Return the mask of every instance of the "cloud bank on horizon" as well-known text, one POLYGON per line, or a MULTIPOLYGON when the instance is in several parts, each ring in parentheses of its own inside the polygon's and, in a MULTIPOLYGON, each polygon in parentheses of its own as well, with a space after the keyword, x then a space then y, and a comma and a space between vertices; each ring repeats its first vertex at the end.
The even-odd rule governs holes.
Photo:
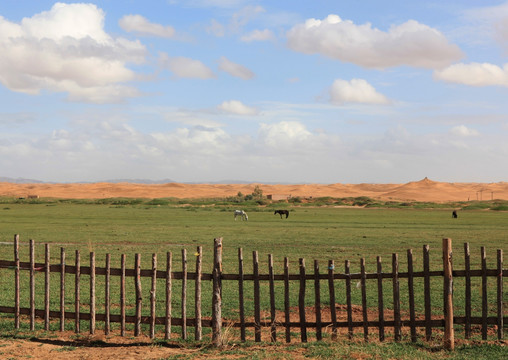
POLYGON ((208 0, 126 3, 121 1, 66 3, 42 0, 35 2, 9 2, 0 4, 0 176, 61 182, 86 181, 120 178, 173 179, 184 182, 230 179, 273 182, 358 183, 362 182, 401 183, 427 177, 441 181, 466 182, 492 182, 508 180, 508 101, 508 1, 429 1, 424 3, 366 0, 361 7, 355 2, 316 1, 311 7, 300 1, 208 0))

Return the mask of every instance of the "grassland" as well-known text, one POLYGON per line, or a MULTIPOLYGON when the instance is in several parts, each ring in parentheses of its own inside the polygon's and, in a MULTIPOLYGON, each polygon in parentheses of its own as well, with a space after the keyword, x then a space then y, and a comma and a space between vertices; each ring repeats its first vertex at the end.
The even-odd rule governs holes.
MULTIPOLYGON (((0 251, 2 259, 12 260, 12 241, 14 234, 20 234, 22 261, 28 261, 28 239, 36 240, 36 261, 43 262, 43 243, 50 243, 52 248, 51 262, 59 263, 59 247, 67 249, 67 263, 73 263, 75 249, 82 252, 82 263, 86 264, 90 250, 95 252, 98 266, 102 266, 106 253, 112 253, 112 266, 118 267, 121 253, 127 254, 129 266, 133 266, 135 253, 141 253, 142 268, 150 268, 152 252, 159 255, 159 268, 165 268, 165 255, 168 250, 173 252, 175 270, 179 270, 181 249, 187 249, 189 260, 189 271, 193 271, 194 262, 193 257, 197 246, 203 246, 204 257, 203 272, 211 272, 213 237, 223 237, 224 245, 223 261, 225 273, 237 273, 237 250, 240 246, 244 251, 245 273, 252 273, 252 251, 259 251, 261 273, 267 273, 267 255, 273 253, 276 273, 281 273, 284 256, 289 257, 291 273, 298 273, 298 258, 306 258, 308 272, 312 273, 313 260, 318 259, 324 273, 328 259, 335 260, 336 272, 342 272, 345 259, 351 260, 353 273, 359 271, 360 258, 366 258, 367 272, 375 272, 376 256, 382 256, 385 271, 391 271, 391 257, 394 252, 399 254, 401 272, 406 270, 406 249, 413 249, 415 271, 422 270, 422 246, 428 244, 431 249, 431 269, 441 270, 441 238, 452 237, 454 246, 454 268, 463 268, 463 243, 469 241, 472 255, 472 268, 480 268, 480 246, 487 246, 488 268, 496 268, 495 249, 508 250, 508 212, 483 210, 504 205, 479 203, 438 205, 424 204, 378 204, 367 199, 352 199, 339 202, 332 199, 321 199, 316 203, 272 204, 265 202, 198 201, 189 202, 171 199, 140 200, 126 199, 110 199, 99 201, 38 200, 29 202, 4 200, 0 205, 0 251), (249 222, 233 221, 233 210, 239 206, 249 213, 249 222), (290 209, 289 219, 281 219, 273 214, 274 207, 290 209), (457 219, 451 219, 451 208, 464 208, 457 219), (350 206, 356 201, 361 201, 364 208, 350 206)), ((392 352, 391 358, 415 357, 434 358, 430 351, 433 344, 403 345, 400 351, 397 345, 367 345, 352 343, 349 351, 360 347, 364 353, 376 358, 384 358, 383 352, 392 352)), ((238 309, 235 284, 225 283, 224 294, 224 315, 236 319, 238 309)), ((310 345, 305 349, 317 357, 348 357, 336 346, 326 341, 326 345, 310 345)), ((497 359, 501 344, 487 344, 472 348, 464 343, 463 358, 472 350, 477 358, 483 351, 497 359)), ((0 304, 12 306, 12 280, 2 274, 0 281, 0 304)), ((433 312, 440 314, 442 302, 442 283, 437 280, 433 282, 433 312)), ((473 281, 473 315, 478 316, 481 306, 479 295, 479 281, 473 281)), ((417 312, 423 313, 423 292, 421 282, 416 282, 417 312)), ((6 316, 0 322, 3 330, 12 336, 12 319, 6 316)), ((375 307, 377 295, 374 284, 368 288, 368 303, 375 307)), ((458 315, 463 314, 463 295, 457 292, 455 299, 458 315)), ((262 284, 262 308, 268 309, 268 287, 262 284)), ((283 309, 282 288, 277 287, 277 309, 283 309)), ((338 290, 337 303, 346 303, 342 283, 338 290)), ((247 316, 252 316, 252 295, 246 297, 247 316)), ((314 289, 308 285, 307 305, 312 306, 314 289)), ((292 305, 297 305, 297 284, 294 284, 291 296, 292 305)), ((401 281, 402 302, 407 305, 407 290, 401 281)), ((360 304, 360 290, 355 288, 352 302, 360 304)), ((385 303, 390 308, 391 298, 388 281, 385 303)), ((204 284, 203 297, 209 297, 210 284, 204 284)), ((82 301, 86 303, 87 284, 83 284, 82 301)), ((177 317, 179 305, 177 296, 173 307, 177 317)), ((22 306, 27 306, 27 293, 22 295, 22 306)), ((322 285, 323 299, 327 299, 327 287, 322 285)), ((69 305, 73 301, 71 289, 67 295, 69 305)), ((242 357, 244 349, 240 348, 234 357, 242 357)), ((98 299, 102 299, 101 286, 98 282, 98 299)), ((56 311, 58 299, 54 298, 51 305, 56 311)), ((150 286, 147 281, 142 286, 147 293, 150 286)), ((491 313, 495 308, 494 299, 489 306, 491 313)), ((203 308, 204 316, 209 316, 209 308, 203 308)), ((262 350, 254 357, 265 358, 262 350)), ((252 288, 247 285, 246 294, 252 294, 252 288)), ((189 305, 189 317, 193 314, 191 301, 189 305)), ((492 285, 489 290, 493 295, 496 288, 492 285)), ((113 299, 118 299, 118 293, 112 292, 113 299)), ((162 298, 157 308, 163 309, 162 298)), ((457 279, 456 287, 460 287, 461 280, 457 279)), ((178 283, 174 291, 178 295, 178 283)), ((55 274, 54 287, 58 281, 55 274)), ((67 281, 72 285, 72 277, 67 281)))

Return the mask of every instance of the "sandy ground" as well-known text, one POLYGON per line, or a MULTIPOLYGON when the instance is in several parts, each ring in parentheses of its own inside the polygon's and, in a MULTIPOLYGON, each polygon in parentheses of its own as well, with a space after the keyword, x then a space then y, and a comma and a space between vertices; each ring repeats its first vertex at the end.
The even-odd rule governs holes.
POLYGON ((508 182, 488 183, 449 183, 433 181, 426 178, 422 180, 403 184, 309 184, 287 185, 246 184, 193 184, 171 183, 156 185, 152 185, 128 183, 107 183, 31 184, 0 183, 0 196, 15 197, 26 197, 33 195, 41 197, 83 199, 93 199, 119 197, 136 198, 163 198, 167 197, 184 198, 219 198, 231 196, 235 196, 240 192, 245 195, 252 193, 256 185, 262 189, 264 195, 271 195, 301 197, 354 197, 365 196, 382 200, 424 201, 439 202, 501 199, 508 200, 508 182))

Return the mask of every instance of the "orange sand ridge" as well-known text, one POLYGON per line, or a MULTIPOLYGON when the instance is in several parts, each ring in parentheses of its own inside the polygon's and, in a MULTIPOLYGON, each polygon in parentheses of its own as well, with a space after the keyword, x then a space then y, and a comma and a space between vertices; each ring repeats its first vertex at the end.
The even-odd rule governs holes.
POLYGON ((119 197, 134 198, 162 198, 166 197, 183 198, 220 198, 230 196, 235 196, 240 192, 245 195, 252 193, 256 185, 262 189, 264 195, 288 196, 297 197, 356 197, 363 196, 383 200, 421 201, 438 202, 499 199, 508 200, 508 182, 488 183, 449 183, 432 181, 426 178, 420 181, 403 184, 327 184, 275 185, 257 184, 192 184, 172 183, 152 185, 129 183, 102 183, 42 184, 20 184, 0 182, 0 196, 15 197, 27 197, 31 195, 47 198, 91 199, 119 197))

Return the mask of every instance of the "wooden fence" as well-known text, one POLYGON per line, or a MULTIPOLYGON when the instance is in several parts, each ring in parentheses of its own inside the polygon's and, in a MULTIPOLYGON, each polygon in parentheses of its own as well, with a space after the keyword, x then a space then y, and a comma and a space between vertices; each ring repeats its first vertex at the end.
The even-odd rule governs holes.
MULTIPOLYGON (((369 340, 369 329, 375 328, 380 341, 384 341, 388 328, 395 341, 401 340, 402 328, 409 328, 411 341, 417 341, 417 328, 424 328, 426 341, 432 339, 433 328, 444 328, 444 347, 454 349, 454 325, 463 325, 465 339, 472 335, 472 325, 480 325, 482 338, 487 339, 488 328, 497 329, 497 339, 503 339, 508 318, 504 315, 503 280, 508 274, 503 268, 503 251, 497 249, 497 268, 487 269, 486 249, 481 246, 481 269, 471 269, 469 244, 464 244, 464 270, 452 269, 451 239, 443 239, 443 270, 430 270, 429 245, 423 246, 423 271, 413 271, 413 250, 407 250, 407 272, 400 272, 398 254, 392 254, 391 271, 383 271, 381 257, 377 256, 377 272, 366 273, 364 258, 360 262, 360 273, 351 273, 350 261, 346 259, 343 273, 335 272, 335 260, 328 260, 326 273, 321 273, 318 261, 314 261, 312 274, 307 273, 305 259, 299 259, 299 273, 289 273, 289 260, 285 256, 283 274, 274 274, 273 255, 268 255, 268 274, 260 274, 258 251, 253 252, 253 274, 244 274, 243 250, 238 248, 238 274, 224 273, 222 269, 222 238, 215 239, 213 268, 211 273, 202 273, 202 247, 197 247, 195 272, 189 272, 186 249, 181 251, 181 271, 175 271, 171 252, 166 253, 166 269, 157 269, 157 254, 152 254, 152 269, 140 269, 140 255, 136 253, 134 268, 126 268, 126 256, 121 254, 120 268, 110 268, 111 256, 106 254, 105 267, 97 267, 94 251, 89 254, 89 266, 82 266, 80 251, 75 251, 75 265, 67 265, 65 249, 60 249, 60 264, 50 264, 50 247, 45 243, 45 263, 35 263, 34 241, 30 239, 29 262, 21 262, 19 252, 19 235, 14 236, 14 261, 0 260, 0 268, 14 269, 14 305, 0 307, 0 313, 14 314, 14 329, 20 329, 21 315, 29 315, 31 331, 35 329, 35 317, 43 318, 46 331, 50 329, 50 319, 59 319, 60 330, 64 331, 66 320, 74 320, 74 331, 79 334, 81 321, 88 321, 91 335, 96 332, 96 321, 104 322, 104 334, 110 334, 112 322, 120 324, 120 336, 126 336, 126 323, 133 324, 134 337, 141 335, 141 324, 149 324, 149 336, 154 339, 157 325, 164 328, 164 339, 170 339, 172 326, 181 327, 181 338, 187 339, 188 327, 193 327, 195 340, 201 340, 203 327, 212 328, 212 342, 218 346, 222 342, 223 322, 240 330, 240 341, 247 341, 247 330, 253 330, 255 342, 261 341, 262 328, 268 329, 270 341, 277 341, 277 330, 284 330, 286 343, 292 341, 291 329, 299 331, 301 342, 308 342, 308 329, 314 329, 316 340, 321 340, 325 331, 331 332, 331 339, 337 339, 339 328, 347 328, 347 336, 352 339, 355 328, 362 328, 365 340, 369 340), (222 317, 222 285, 224 281, 236 282, 238 297, 238 319, 227 319, 222 317), (431 278, 441 278, 443 282, 443 315, 437 317, 431 310, 431 278), (464 278, 465 316, 454 316, 454 278, 464 278), (481 316, 472 316, 471 295, 471 280, 474 276, 481 278, 481 316), (202 280, 212 280, 211 310, 211 318, 202 317, 202 280), (50 273, 60 273, 59 296, 59 311, 50 310, 50 273), (367 299, 367 282, 377 284, 377 319, 369 318, 367 299), (23 269, 29 272, 29 307, 20 307, 20 273, 23 269), (150 316, 142 316, 141 276, 151 278, 149 305, 150 316), (424 314, 417 319, 415 307, 415 283, 416 278, 423 278, 424 314), (488 302, 487 281, 489 277, 495 279, 497 311, 496 316, 488 316, 488 302), (361 290, 361 318, 353 319, 352 280, 357 280, 361 290), (254 319, 245 317, 245 285, 248 281, 253 283, 254 319), (66 310, 66 274, 74 274, 74 312, 66 310), (111 313, 111 277, 119 277, 119 314, 111 313), (96 276, 104 276, 104 313, 97 313, 96 300, 96 276), (156 316, 157 279, 165 279, 164 300, 164 316, 156 316), (284 321, 277 320, 275 282, 283 282, 284 321), (262 321, 260 282, 268 282, 270 309, 263 310, 271 319, 262 321), (407 279, 409 317, 404 319, 401 313, 400 279, 407 279), (291 320, 290 283, 298 283, 298 321, 291 320), (181 318, 172 317, 172 303, 175 298, 173 280, 181 280, 180 308, 181 318), (187 295, 188 281, 194 281, 194 318, 187 317, 187 295), (389 321, 384 303, 385 289, 382 282, 386 279, 391 280, 392 301, 389 321), (309 318, 309 310, 306 306, 306 285, 309 281, 314 287, 313 322, 309 318), (134 277, 135 304, 126 304, 126 277, 134 277), (336 303, 337 281, 344 281, 346 302, 342 309, 336 303), (81 303, 81 279, 89 275, 89 304, 81 303), (44 272, 44 292, 35 290, 35 277, 37 272, 44 272), (323 282, 328 285, 329 307, 321 304, 321 287, 323 282), (44 293, 44 309, 36 309, 35 296, 44 293), (325 308, 330 311, 330 320, 323 321, 322 312, 325 308), (345 313, 345 321, 338 321, 337 308, 345 313), (135 307, 135 315, 126 315, 126 306, 135 307), (89 312, 80 311, 88 304, 89 312)), ((226 296, 235 296, 233 291, 226 296)))

